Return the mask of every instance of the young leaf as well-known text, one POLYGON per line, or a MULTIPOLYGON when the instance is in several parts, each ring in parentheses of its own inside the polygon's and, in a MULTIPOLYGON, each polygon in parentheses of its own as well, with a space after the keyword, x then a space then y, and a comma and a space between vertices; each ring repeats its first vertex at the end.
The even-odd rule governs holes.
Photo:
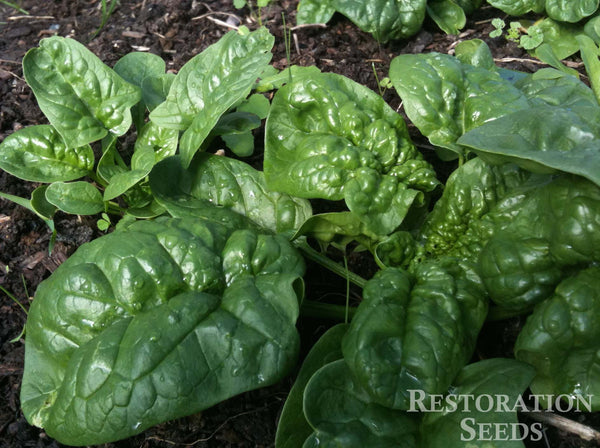
POLYGON ((24 128, 9 135, 0 145, 0 168, 22 179, 34 182, 49 182, 74 180, 85 176, 93 170, 94 162, 94 155, 90 146, 86 145, 75 148, 70 148, 66 146, 61 136, 51 125, 37 125, 24 128))
POLYGON ((464 10, 453 0, 435 0, 427 2, 427 13, 446 34, 457 35, 461 29, 466 25, 466 18, 464 10))
POLYGON ((184 166, 188 166, 197 150, 224 113, 248 95, 252 87, 272 57, 270 51, 273 45, 274 38, 265 27, 251 33, 243 35, 232 31, 185 64, 175 78, 165 102, 157 106, 150 115, 151 120, 159 126, 172 129, 184 130, 180 144, 180 150, 184 166))
POLYGON ((176 75, 172 73, 167 73, 156 76, 148 76, 143 79, 142 84, 142 100, 150 111, 153 111, 155 108, 166 100, 168 93, 176 75))
POLYGON ((265 235, 249 230, 234 230, 228 224, 195 219, 160 218, 153 221, 137 221, 82 246, 45 281, 39 286, 28 317, 25 363, 21 397, 24 414, 31 423, 43 427, 49 436, 69 445, 96 445, 132 436, 157 423, 198 412, 234 395, 279 381, 295 363, 300 341, 295 326, 299 308, 297 292, 304 269, 303 259, 282 236, 265 235))
POLYGON ((51 220, 55 213, 57 208, 46 199, 46 191, 48 186, 44 185, 37 188, 32 192, 31 199, 31 206, 34 211, 41 217, 45 220, 51 220))
POLYGON ((66 213, 82 215, 92 215, 103 211, 105 207, 101 193, 91 184, 87 182, 78 181, 69 183, 59 182, 55 182, 49 185, 45 193, 47 201, 66 213))
POLYGON ((303 413, 303 395, 307 384, 316 371, 327 364, 342 358, 341 345, 342 337, 346 333, 348 326, 344 324, 339 324, 329 329, 313 346, 304 361, 283 407, 277 428, 275 443, 275 448, 297 448, 302 447, 303 442, 312 434, 313 430, 306 420, 303 413))
POLYGON ((140 89, 126 82, 85 47, 74 39, 51 37, 41 41, 39 47, 28 51, 23 60, 23 70, 26 81, 32 89, 41 109, 54 127, 63 138, 68 148, 76 148, 101 139, 109 133, 119 136, 128 130, 132 121, 130 110, 141 98, 140 89))
POLYGON ((308 201, 272 191, 267 189, 262 172, 256 170, 246 163, 225 157, 201 153, 196 156, 187 170, 183 168, 179 157, 172 157, 164 160, 155 166, 150 175, 150 184, 153 193, 158 202, 168 210, 173 206, 177 207, 189 200, 192 205, 197 200, 207 201, 216 206, 227 208, 247 217, 261 227, 279 232, 297 229, 312 213, 308 201), (173 179, 169 184, 165 179, 173 179))
POLYGON ((340 75, 325 73, 311 78, 304 78, 282 87, 274 97, 265 130, 265 154, 264 167, 267 184, 272 189, 307 198, 344 199, 350 210, 364 222, 373 234, 385 235, 399 226, 413 202, 423 202, 423 192, 432 191, 439 184, 432 169, 412 144, 404 121, 374 92, 340 75))

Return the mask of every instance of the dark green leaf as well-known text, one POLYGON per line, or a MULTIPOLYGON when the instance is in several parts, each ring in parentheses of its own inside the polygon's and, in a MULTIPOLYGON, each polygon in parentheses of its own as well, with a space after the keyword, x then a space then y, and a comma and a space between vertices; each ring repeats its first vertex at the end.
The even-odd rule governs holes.
POLYGON ((432 169, 412 144, 404 121, 374 92, 340 75, 325 73, 288 84, 279 90, 273 100, 266 127, 264 171, 267 183, 272 189, 307 198, 344 199, 349 208, 374 234, 385 235, 399 226, 413 202, 423 203, 422 191, 429 192, 436 188, 438 182, 432 169))
POLYGON ((160 204, 170 211, 173 206, 178 207, 188 201, 191 207, 197 200, 207 201, 216 206, 229 209, 246 216, 261 227, 279 232, 297 229, 311 214, 310 204, 305 200, 295 198, 288 195, 269 191, 265 184, 262 172, 256 171, 246 163, 225 157, 201 153, 196 156, 188 169, 184 170, 179 157, 172 157, 164 160, 155 166, 150 175, 150 183, 153 193, 160 204), (171 178, 169 182, 164 181, 171 178))
POLYGON ((466 18, 464 10, 453 0, 430 0, 427 4, 427 10, 428 14, 445 33, 455 35, 466 25, 466 18))
POLYGON ((303 396, 307 384, 316 371, 325 365, 336 360, 342 359, 341 345, 342 337, 346 333, 348 326, 344 324, 339 324, 328 330, 313 346, 305 359, 287 398, 281 413, 279 420, 275 442, 275 448, 301 448, 306 438, 312 434, 313 430, 306 420, 303 413, 303 396))
POLYGON ((305 442, 305 447, 334 448, 338 447, 351 448, 375 447, 380 448, 417 448, 418 417, 404 412, 390 409, 375 403, 370 396, 353 378, 343 359, 328 364, 318 370, 308 382, 304 395, 304 411, 306 418, 315 431, 315 435, 305 442))
POLYGON ((259 234, 249 230, 233 230, 230 224, 194 219, 160 219, 134 222, 83 246, 39 286, 28 317, 24 378, 21 397, 24 412, 30 422, 44 428, 47 434, 65 444, 82 445, 100 444, 134 435, 157 423, 198 412, 234 395, 279 381, 293 367, 298 351, 299 338, 295 326, 298 310, 297 286, 304 269, 302 259, 283 237, 259 234))

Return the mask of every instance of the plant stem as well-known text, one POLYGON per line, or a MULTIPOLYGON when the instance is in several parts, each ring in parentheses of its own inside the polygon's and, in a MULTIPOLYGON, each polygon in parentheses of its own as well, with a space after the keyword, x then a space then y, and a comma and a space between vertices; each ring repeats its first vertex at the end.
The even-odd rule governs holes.
POLYGON ((302 251, 305 257, 315 262, 341 277, 346 279, 361 288, 366 284, 367 280, 356 274, 348 270, 339 264, 318 252, 311 247, 303 240, 297 239, 292 242, 295 246, 297 248, 302 251))
POLYGON ((29 15, 29 12, 25 10, 18 5, 14 3, 7 0, 0 0, 0 4, 3 4, 12 8, 25 15, 29 15))
POLYGON ((305 299, 301 305, 301 314, 305 317, 313 317, 325 319, 329 319, 341 322, 341 321, 348 322, 348 319, 352 319, 356 312, 357 308, 339 305, 328 304, 320 302, 305 299))

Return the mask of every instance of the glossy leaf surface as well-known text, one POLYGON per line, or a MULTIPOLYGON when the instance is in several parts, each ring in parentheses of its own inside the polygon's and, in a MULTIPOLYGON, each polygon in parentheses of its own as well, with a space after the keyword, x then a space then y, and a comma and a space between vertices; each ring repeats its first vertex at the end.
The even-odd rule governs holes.
POLYGON ((23 68, 25 79, 33 91, 40 107, 52 125, 60 134, 69 148, 76 148, 101 139, 109 133, 120 136, 128 130, 132 122, 130 108, 141 99, 140 89, 125 81, 84 46, 74 39, 51 37, 41 41, 39 47, 29 51, 23 59, 23 68))
POLYGON ((284 237, 262 235, 250 230, 235 230, 225 224, 208 220, 163 218, 152 221, 139 221, 84 245, 39 287, 28 318, 25 369, 21 397, 24 412, 30 422, 43 427, 48 434, 64 443, 81 445, 98 444, 130 436, 160 422, 197 412, 236 394, 277 381, 291 368, 296 358, 299 340, 294 326, 298 311, 297 283, 304 270, 302 260, 284 237))

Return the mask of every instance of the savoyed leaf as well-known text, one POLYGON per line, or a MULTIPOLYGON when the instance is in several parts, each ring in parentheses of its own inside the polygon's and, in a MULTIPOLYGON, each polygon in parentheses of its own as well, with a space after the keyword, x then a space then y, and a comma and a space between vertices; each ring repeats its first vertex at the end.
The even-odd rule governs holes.
POLYGON ((439 184, 431 167, 411 143, 406 126, 401 117, 386 104, 381 97, 368 89, 340 75, 326 73, 296 81, 281 88, 274 97, 266 126, 264 167, 267 184, 272 189, 307 198, 344 199, 350 210, 375 234, 386 235, 399 226, 413 202, 422 203, 422 192, 432 191, 439 184))
POLYGON ((523 94, 509 82, 502 79, 498 72, 462 63, 452 56, 436 53, 415 55, 408 54, 395 57, 390 66, 390 79, 403 101, 405 110, 409 118, 430 141, 434 145, 449 149, 457 153, 464 152, 456 140, 470 130, 506 114, 525 109, 530 105, 523 94))
POLYGON ((591 267, 563 281, 557 288, 553 296, 537 306, 520 333, 515 346, 515 357, 532 365, 538 370, 531 386, 533 394, 548 394, 552 397, 564 396, 575 397, 580 396, 591 403, 591 410, 596 411, 600 410, 600 358, 599 354, 600 326, 598 320, 600 313, 600 290, 599 286, 600 270, 596 267, 591 267))
POLYGON ((38 125, 24 128, 6 137, 0 145, 0 168, 22 179, 34 182, 70 181, 80 178, 88 174, 93 170, 94 162, 94 153, 89 145, 73 148, 67 147, 59 133, 52 126, 44 125, 38 125))
POLYGON ((39 47, 29 51, 23 59, 23 68, 25 79, 33 91, 40 107, 50 122, 63 138, 68 148, 76 148, 101 139, 109 132, 116 135, 123 135, 129 128, 132 121, 130 108, 141 99, 140 89, 125 81, 84 46, 73 39, 58 37, 51 37, 41 41, 39 47))
POLYGON ((377 41, 384 42, 394 39, 400 39, 409 37, 416 33, 421 27, 425 17, 427 0, 411 0, 407 1, 389 0, 373 0, 369 1, 357 0, 331 0, 336 10, 347 17, 364 31, 371 33, 377 41))
POLYGON ((234 230, 230 224, 198 219, 159 218, 153 221, 138 221, 82 246, 39 287, 28 316, 25 366, 21 398, 24 413, 30 422, 43 427, 47 434, 65 444, 76 445, 100 444, 134 435, 157 423, 200 411, 236 394, 276 382, 293 366, 297 355, 299 339, 295 326, 298 310, 297 286, 304 269, 303 260, 282 236, 263 235, 249 230, 234 230))
POLYGON ((92 215, 103 211, 105 207, 101 193, 91 184, 87 182, 80 181, 68 183, 60 182, 55 182, 49 185, 45 194, 47 201, 66 213, 82 215, 92 215))
POLYGON ((312 434, 313 430, 306 420, 303 413, 303 395, 308 382, 318 369, 331 362, 342 359, 341 344, 342 338, 347 330, 348 326, 344 324, 339 324, 329 329, 313 346, 305 359, 287 398, 278 422, 275 444, 275 448, 301 448, 305 440, 312 434))
POLYGON ((152 191, 159 203, 169 210, 174 206, 179 208, 188 200, 191 207, 197 200, 207 201, 215 206, 227 208, 247 217, 261 227, 279 232, 297 229, 311 214, 311 208, 308 201, 279 193, 270 191, 265 184, 262 172, 256 170, 246 163, 225 157, 201 153, 196 156, 187 170, 183 168, 179 157, 171 157, 157 164, 150 174, 150 183, 152 191), (165 179, 173 179, 166 183, 165 179))
POLYGON ((270 51, 273 45, 274 38, 265 27, 251 33, 243 34, 232 31, 185 64, 174 79, 165 102, 157 106, 150 115, 152 121, 162 127, 180 130, 184 130, 180 144, 180 150, 184 166, 188 166, 197 150, 224 113, 249 94, 250 90, 272 57, 270 51))
POLYGON ((378 272, 366 285, 363 291, 363 299, 342 342, 344 358, 355 379, 368 392, 373 401, 389 408, 406 410, 410 408, 409 390, 419 389, 426 394, 440 394, 446 391, 458 373, 471 357, 479 331, 487 313, 487 303, 483 287, 472 264, 451 258, 428 262, 424 262, 416 268, 414 278, 404 271, 390 268, 378 272))

